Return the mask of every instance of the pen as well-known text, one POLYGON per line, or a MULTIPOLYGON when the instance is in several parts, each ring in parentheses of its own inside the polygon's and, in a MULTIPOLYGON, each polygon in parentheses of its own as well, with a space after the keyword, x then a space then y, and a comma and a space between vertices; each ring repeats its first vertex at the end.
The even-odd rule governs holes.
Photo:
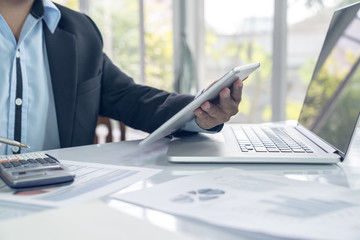
POLYGON ((0 142, 3 143, 15 146, 27 148, 31 148, 30 147, 17 141, 8 139, 6 138, 0 137, 0 142))

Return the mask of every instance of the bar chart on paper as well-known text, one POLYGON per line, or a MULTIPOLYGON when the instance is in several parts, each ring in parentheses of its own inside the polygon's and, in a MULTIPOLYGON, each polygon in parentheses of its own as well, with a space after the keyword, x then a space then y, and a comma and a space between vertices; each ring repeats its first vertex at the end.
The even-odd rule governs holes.
POLYGON ((319 216, 340 210, 348 208, 355 207, 356 205, 352 203, 344 201, 336 200, 324 200, 313 198, 309 198, 304 200, 300 200, 296 198, 294 198, 280 195, 275 197, 275 199, 269 200, 262 200, 261 202, 274 206, 267 211, 270 213, 278 214, 280 215, 296 217, 301 219, 305 218, 309 218, 319 216))

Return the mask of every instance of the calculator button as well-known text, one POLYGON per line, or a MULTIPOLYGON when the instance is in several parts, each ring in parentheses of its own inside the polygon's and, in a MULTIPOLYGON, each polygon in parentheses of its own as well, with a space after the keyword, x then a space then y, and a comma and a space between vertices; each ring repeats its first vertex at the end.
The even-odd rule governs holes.
POLYGON ((16 161, 10 161, 10 162, 12 166, 17 167, 21 166, 22 165, 18 162, 16 161))
POLYGON ((54 159, 48 158, 44 158, 44 160, 45 160, 49 163, 57 163, 54 159))
POLYGON ((2 162, 1 165, 5 168, 10 168, 13 166, 8 162, 2 162))
POLYGON ((46 164, 49 163, 45 160, 41 158, 34 159, 36 160, 36 161, 42 164, 46 164))
POLYGON ((30 163, 26 160, 21 159, 20 161, 19 159, 19 163, 21 163, 23 165, 30 163))
POLYGON ((28 159, 27 161, 30 163, 39 163, 34 159, 28 159))

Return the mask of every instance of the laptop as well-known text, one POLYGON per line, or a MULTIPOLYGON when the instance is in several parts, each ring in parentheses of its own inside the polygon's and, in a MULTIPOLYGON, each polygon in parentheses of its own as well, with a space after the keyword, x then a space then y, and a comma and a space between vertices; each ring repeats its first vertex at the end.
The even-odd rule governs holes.
POLYGON ((308 163, 321 164, 336 163, 345 160, 359 121, 360 103, 360 10, 360 2, 338 10, 334 12, 324 43, 316 64, 299 117, 295 124, 270 123, 266 124, 225 124, 223 130, 216 134, 200 134, 174 139, 170 142, 167 154, 169 162, 178 162, 261 163, 308 163))

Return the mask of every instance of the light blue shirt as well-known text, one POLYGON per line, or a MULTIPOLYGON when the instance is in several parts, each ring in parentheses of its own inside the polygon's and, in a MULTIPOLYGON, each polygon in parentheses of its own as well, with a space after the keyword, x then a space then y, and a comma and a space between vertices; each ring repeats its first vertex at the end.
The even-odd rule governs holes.
MULTIPOLYGON (((21 142, 30 146, 32 149, 22 149, 21 152, 36 151, 48 149, 59 148, 60 144, 57 121, 49 67, 43 31, 43 20, 52 33, 54 31, 60 19, 60 12, 50 0, 44 0, 44 16, 37 18, 30 14, 27 17, 21 32, 18 42, 16 40, 10 28, 2 16, 0 14, 0 112, 0 136, 5 137, 10 139, 14 139, 15 113, 15 108, 16 104, 22 104, 21 135, 21 142), (22 99, 16 101, 16 55, 20 53, 23 87, 23 92, 22 99)), ((0 149, 0 155, 7 154, 12 154, 12 147, 3 143, 0 149)))

